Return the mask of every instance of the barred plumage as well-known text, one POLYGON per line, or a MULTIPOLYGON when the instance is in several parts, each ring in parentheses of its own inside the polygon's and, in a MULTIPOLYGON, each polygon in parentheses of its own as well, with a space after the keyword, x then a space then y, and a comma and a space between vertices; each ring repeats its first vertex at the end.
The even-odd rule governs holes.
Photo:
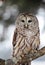
POLYGON ((40 41, 39 35, 40 36, 39 32, 39 28, 38 21, 36 17, 30 14, 24 14, 26 13, 22 14, 17 18, 17 19, 15 23, 16 23, 16 29, 14 33, 13 40, 13 61, 16 63, 21 60, 22 60, 22 59, 26 54, 30 53, 31 48, 32 49, 36 49, 36 51, 39 47, 40 41), (26 27, 26 25, 27 25, 27 26, 26 27))

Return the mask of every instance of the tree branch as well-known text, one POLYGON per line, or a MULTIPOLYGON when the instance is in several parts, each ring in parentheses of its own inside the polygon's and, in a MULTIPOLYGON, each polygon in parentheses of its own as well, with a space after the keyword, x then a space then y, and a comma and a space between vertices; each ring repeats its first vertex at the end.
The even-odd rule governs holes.
POLYGON ((37 51, 34 55, 33 57, 32 55, 32 60, 34 60, 44 55, 45 55, 45 47, 43 47, 43 48, 37 51))
POLYGON ((26 55, 22 61, 20 62, 22 63, 31 61, 36 59, 44 55, 45 55, 45 47, 41 48, 41 49, 37 51, 36 50, 32 50, 31 49, 30 54, 26 55))
MULTIPOLYGON (((45 55, 45 47, 41 48, 40 50, 37 51, 36 50, 31 50, 29 54, 25 55, 25 57, 22 59, 22 61, 19 62, 19 63, 25 63, 25 62, 29 62, 30 61, 31 62, 32 60, 34 60, 44 55, 45 55)), ((3 63, 6 62, 6 61, 3 60, 1 58, 0 63, 2 65, 1 63, 3 62, 3 63)), ((4 63, 3 65, 5 65, 4 63)), ((6 60, 9 61, 9 60, 6 60)), ((12 60, 10 59, 10 60, 12 60)), ((12 61, 11 61, 12 62, 12 61)))
POLYGON ((0 65, 5 65, 5 60, 1 59, 0 60, 0 65))

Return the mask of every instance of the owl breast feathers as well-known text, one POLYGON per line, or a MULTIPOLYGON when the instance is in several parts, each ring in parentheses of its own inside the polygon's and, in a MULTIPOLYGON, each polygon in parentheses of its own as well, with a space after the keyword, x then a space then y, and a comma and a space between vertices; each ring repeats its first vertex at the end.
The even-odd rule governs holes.
POLYGON ((39 26, 37 18, 33 15, 31 14, 24 13, 20 15, 19 15, 15 23, 16 29, 14 32, 13 41, 13 58, 15 63, 19 62, 18 61, 22 60, 22 59, 26 54, 30 53, 30 50, 33 49, 38 50, 40 43, 40 37, 39 39, 40 34, 39 30, 39 26))

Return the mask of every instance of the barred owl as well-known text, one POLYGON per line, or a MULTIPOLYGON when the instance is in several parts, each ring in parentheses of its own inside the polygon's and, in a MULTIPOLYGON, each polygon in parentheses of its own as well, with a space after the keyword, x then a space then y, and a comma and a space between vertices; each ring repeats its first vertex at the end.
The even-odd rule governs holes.
POLYGON ((24 13, 20 14, 17 18, 17 19, 15 23, 16 28, 14 32, 13 41, 13 53, 12 58, 13 56, 13 61, 16 63, 21 60, 22 60, 22 59, 26 54, 30 53, 30 50, 33 49, 38 50, 40 44, 40 40, 39 35, 40 37, 39 30, 39 26, 37 18, 33 15, 28 13, 24 13))

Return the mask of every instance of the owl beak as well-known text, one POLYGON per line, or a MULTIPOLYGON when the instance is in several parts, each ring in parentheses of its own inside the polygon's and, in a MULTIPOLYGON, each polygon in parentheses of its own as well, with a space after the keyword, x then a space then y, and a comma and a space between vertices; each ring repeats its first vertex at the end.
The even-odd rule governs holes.
POLYGON ((26 24, 25 23, 24 28, 28 28, 28 25, 26 24))

